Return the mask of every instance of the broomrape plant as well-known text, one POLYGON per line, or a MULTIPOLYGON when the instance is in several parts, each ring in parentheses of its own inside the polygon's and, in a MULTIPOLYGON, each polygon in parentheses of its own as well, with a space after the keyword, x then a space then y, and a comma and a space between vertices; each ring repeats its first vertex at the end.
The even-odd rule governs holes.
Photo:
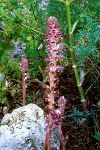
POLYGON ((58 103, 57 108, 55 107, 56 103, 55 102, 55 98, 58 96, 59 92, 57 89, 56 91, 58 80, 57 76, 58 72, 64 71, 62 70, 64 69, 63 67, 59 65, 59 63, 63 58, 64 57, 60 54, 63 49, 64 46, 61 43, 63 39, 61 31, 60 31, 58 23, 56 18, 51 16, 48 20, 46 32, 46 41, 47 57, 47 61, 48 65, 46 69, 47 74, 48 78, 49 86, 47 87, 47 91, 48 90, 46 99, 47 103, 47 110, 48 110, 46 114, 47 126, 47 132, 46 137, 45 148, 46 150, 50 150, 51 146, 51 139, 52 133, 55 129, 59 131, 58 132, 60 136, 61 144, 62 142, 60 149, 63 150, 64 150, 65 146, 64 135, 63 137, 61 126, 62 120, 64 116, 64 112, 66 101, 66 100, 63 95, 59 98, 58 99, 58 103))
POLYGON ((23 102, 23 106, 26 105, 26 82, 29 77, 27 72, 28 70, 28 60, 26 58, 22 57, 21 64, 20 63, 20 68, 22 72, 22 92, 23 102))

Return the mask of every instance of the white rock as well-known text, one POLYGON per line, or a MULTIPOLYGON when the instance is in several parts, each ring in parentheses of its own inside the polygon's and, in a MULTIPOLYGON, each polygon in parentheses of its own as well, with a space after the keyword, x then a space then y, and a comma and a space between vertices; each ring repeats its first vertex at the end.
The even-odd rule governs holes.
POLYGON ((11 114, 6 114, 2 120, 0 128, 0 150, 44 150, 43 145, 44 147, 46 131, 45 130, 46 125, 45 123, 44 114, 43 110, 36 105, 34 104, 29 104, 29 105, 22 107, 19 108, 14 110, 11 114))

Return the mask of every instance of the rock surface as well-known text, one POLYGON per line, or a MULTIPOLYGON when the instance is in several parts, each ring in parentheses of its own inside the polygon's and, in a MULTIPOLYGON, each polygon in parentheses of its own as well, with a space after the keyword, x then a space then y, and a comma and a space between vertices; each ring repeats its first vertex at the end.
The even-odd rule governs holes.
POLYGON ((46 124, 45 123, 44 114, 43 110, 36 105, 34 104, 29 104, 29 105, 15 109, 12 113, 8 114, 6 114, 2 120, 0 128, 0 150, 44 150, 43 146, 44 146, 46 132, 45 134, 45 128, 46 124))

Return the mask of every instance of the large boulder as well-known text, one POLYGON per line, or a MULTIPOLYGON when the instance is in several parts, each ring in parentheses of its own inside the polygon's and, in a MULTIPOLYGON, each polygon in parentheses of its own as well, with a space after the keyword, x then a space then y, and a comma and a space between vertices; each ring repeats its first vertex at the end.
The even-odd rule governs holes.
POLYGON ((29 104, 29 105, 15 109, 12 113, 8 114, 6 114, 3 118, 1 122, 0 131, 0 150, 44 150, 45 137, 46 133, 45 127, 46 127, 45 121, 44 114, 43 110, 36 105, 34 104, 29 104))

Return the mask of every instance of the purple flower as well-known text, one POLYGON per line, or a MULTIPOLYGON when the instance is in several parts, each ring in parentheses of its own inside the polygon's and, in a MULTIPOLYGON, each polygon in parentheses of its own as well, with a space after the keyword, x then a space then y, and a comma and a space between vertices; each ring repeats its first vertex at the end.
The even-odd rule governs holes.
POLYGON ((22 58, 20 66, 21 71, 23 71, 27 72, 28 70, 28 60, 26 58, 22 58))
POLYGON ((57 72, 60 72, 64 70, 64 67, 60 66, 57 66, 56 69, 57 72))
POLYGON ((48 67, 48 72, 59 72, 63 70, 63 67, 58 66, 58 63, 64 58, 60 53, 60 51, 62 51, 64 47, 64 45, 60 43, 63 39, 62 34, 60 30, 58 22, 56 18, 51 16, 50 16, 48 20, 46 32, 46 45, 47 53, 48 59, 47 57, 48 67))
MULTIPOLYGON (((46 69, 46 72, 48 76, 49 88, 50 90, 45 94, 47 94, 46 98, 48 101, 48 105, 49 106, 45 107, 49 109, 49 111, 47 111, 46 119, 47 123, 47 130, 46 139, 50 139, 51 137, 51 131, 56 128, 61 136, 62 132, 61 127, 62 120, 64 116, 64 110, 66 102, 66 101, 64 97, 65 96, 61 96, 59 100, 58 101, 58 107, 56 110, 55 105, 55 97, 59 92, 56 87, 58 82, 57 73, 63 71, 64 67, 60 66, 59 67, 59 63, 63 58, 63 57, 60 53, 63 49, 64 48, 63 44, 61 44, 63 38, 62 35, 61 31, 60 31, 58 23, 56 18, 51 16, 48 20, 46 34, 46 42, 47 56, 47 60, 46 58, 48 65, 46 69)), ((48 145, 48 140, 46 140, 46 145, 48 145)), ((47 149, 49 149, 50 145, 49 146, 47 149)))
POLYGON ((52 17, 49 17, 47 25, 46 36, 47 50, 58 49, 57 43, 62 41, 63 38, 62 35, 61 31, 60 31, 58 23, 56 18, 51 16, 52 17))
POLYGON ((18 58, 23 58, 21 57, 25 56, 26 43, 22 42, 18 40, 16 41, 12 41, 11 44, 12 45, 14 46, 15 51, 11 52, 12 56, 18 58))
POLYGON ((60 51, 64 49, 64 45, 63 44, 59 44, 57 45, 58 51, 60 51))
POLYGON ((62 55, 57 55, 56 54, 55 59, 59 60, 57 61, 63 60, 64 56, 62 55))
POLYGON ((58 101, 58 103, 59 109, 64 110, 65 108, 66 102, 67 102, 65 98, 63 97, 65 96, 61 96, 58 101))
POLYGON ((48 97, 50 113, 47 116, 47 120, 49 128, 53 127, 54 128, 60 126, 61 126, 61 122, 63 117, 65 103, 65 99, 62 95, 58 101, 58 109, 55 109, 54 106, 55 95, 58 93, 56 89, 56 83, 58 82, 57 73, 63 71, 64 67, 60 66, 59 63, 64 57, 59 53, 63 50, 64 46, 65 45, 61 44, 61 43, 63 39, 61 31, 60 31, 58 23, 56 18, 51 16, 48 20, 46 34, 46 41, 47 57, 47 61, 48 65, 46 69, 48 76, 49 86, 50 90, 48 94, 49 95, 48 97), (62 107, 63 105, 63 109, 62 107))
POLYGON ((51 95, 49 92, 50 97, 49 98, 50 103, 49 108, 52 109, 53 109, 54 106, 53 106, 56 93, 57 93, 56 88, 52 88, 52 87, 56 87, 57 79, 58 81, 57 77, 57 73, 63 71, 64 68, 61 66, 59 66, 59 62, 64 58, 60 53, 63 49, 64 46, 61 43, 63 39, 62 34, 60 30, 58 22, 56 18, 51 16, 50 16, 47 23, 46 36, 46 43, 47 57, 46 62, 47 60, 48 65, 46 69, 46 74, 47 72, 48 78, 49 86, 51 90, 51 95))

